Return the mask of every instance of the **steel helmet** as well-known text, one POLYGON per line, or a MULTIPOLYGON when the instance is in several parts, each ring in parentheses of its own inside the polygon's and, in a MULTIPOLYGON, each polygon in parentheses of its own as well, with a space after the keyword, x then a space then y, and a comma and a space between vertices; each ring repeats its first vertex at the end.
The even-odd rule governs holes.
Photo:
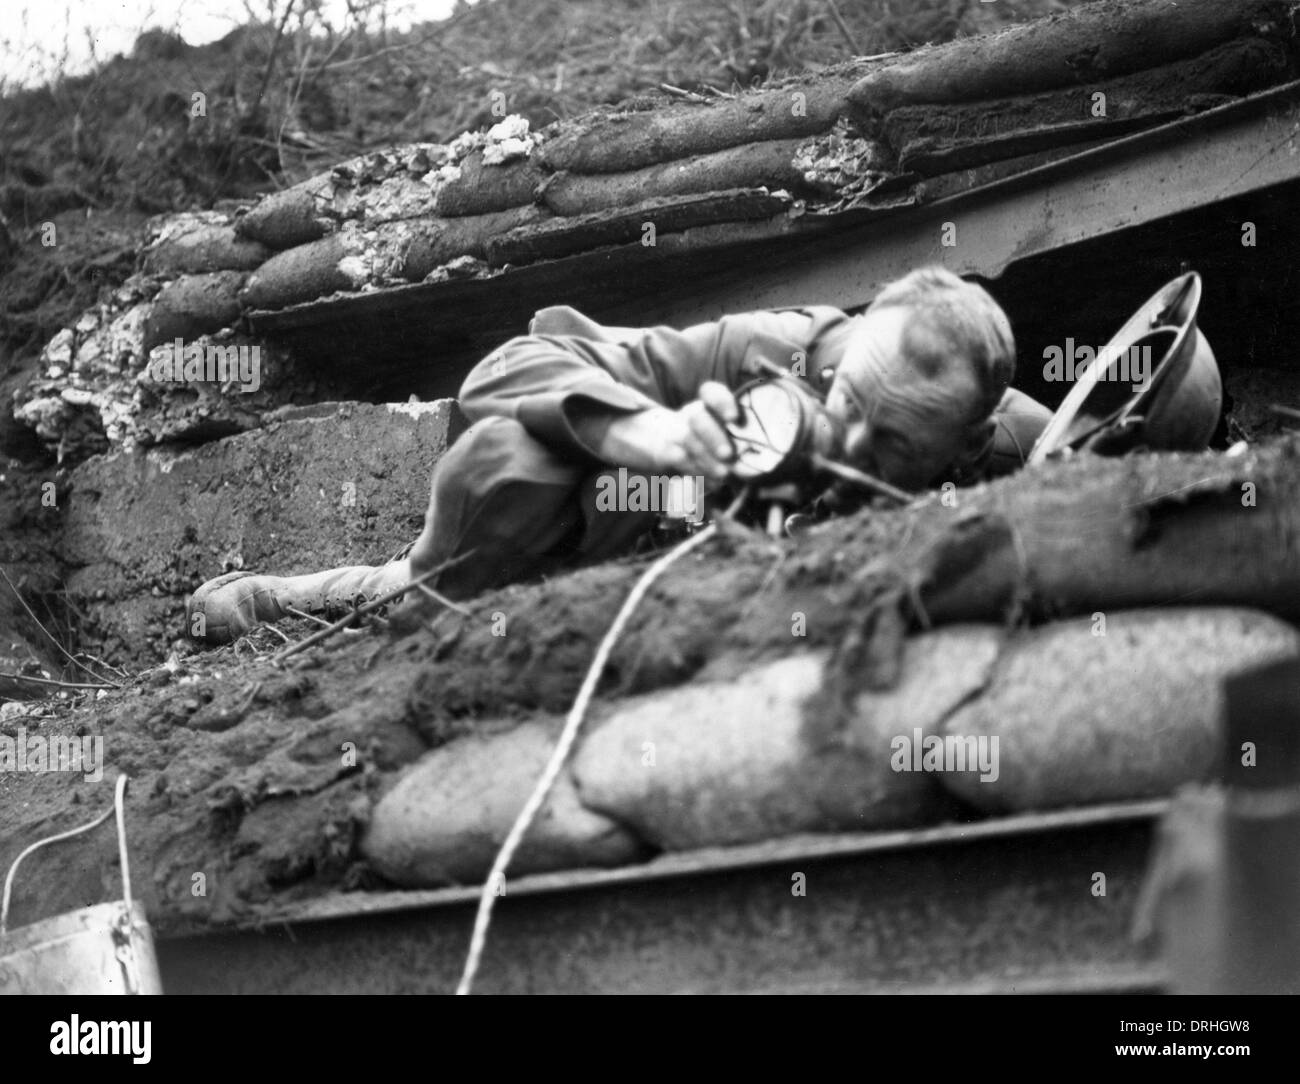
POLYGON ((1214 353, 1196 323, 1202 288, 1199 274, 1191 271, 1170 282, 1145 303, 1077 377, 1076 383, 1039 437, 1027 461, 1032 464, 1067 449, 1086 449, 1102 454, 1121 454, 1140 447, 1156 450, 1199 450, 1205 448, 1217 425, 1222 405, 1222 383, 1214 353), (1139 390, 1131 391, 1131 381, 1121 382, 1115 378, 1126 357, 1132 359, 1149 347, 1154 363, 1139 390))

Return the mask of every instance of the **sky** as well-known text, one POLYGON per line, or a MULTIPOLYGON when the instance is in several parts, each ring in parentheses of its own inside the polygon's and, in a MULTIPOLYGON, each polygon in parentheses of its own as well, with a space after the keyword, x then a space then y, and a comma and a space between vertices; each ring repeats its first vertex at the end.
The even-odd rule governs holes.
MULTIPOLYGON (((0 0, 0 72, 5 86, 39 84, 63 67, 69 75, 82 73, 99 60, 130 51, 135 38, 145 28, 160 27, 178 32, 189 44, 202 44, 218 39, 248 20, 250 11, 263 19, 272 8, 277 21, 288 0, 0 0)), ((455 0, 384 0, 390 25, 400 30, 420 21, 445 18, 455 7, 455 0)), ((337 27, 345 21, 348 0, 294 0, 296 5, 310 3, 337 27)), ((376 7, 381 0, 370 0, 376 7)))

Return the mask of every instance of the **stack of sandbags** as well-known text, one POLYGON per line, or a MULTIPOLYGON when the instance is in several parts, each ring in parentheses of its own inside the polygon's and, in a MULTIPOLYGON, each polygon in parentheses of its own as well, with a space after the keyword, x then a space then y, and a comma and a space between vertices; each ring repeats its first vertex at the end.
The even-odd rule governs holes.
MULTIPOLYGON (((335 294, 484 273, 489 267, 639 240, 647 217, 666 233, 713 221, 741 221, 781 214, 791 205, 790 189, 831 193, 842 180, 824 170, 825 149, 851 79, 841 77, 699 105, 678 104, 651 112, 606 114, 552 127, 546 140, 519 117, 508 117, 485 132, 467 133, 448 145, 416 144, 361 155, 231 215, 217 211, 168 215, 151 221, 138 274, 48 344, 39 375, 19 397, 19 417, 64 454, 83 456, 106 446, 198 437, 247 428, 278 391, 315 398, 312 388, 291 386, 298 378, 284 353, 261 381, 262 399, 217 395, 211 383, 149 380, 155 351, 254 344, 242 336, 244 312, 285 307, 335 294)), ((872 159, 872 148, 861 140, 851 149, 863 163, 872 159)))
POLYGON ((632 109, 600 111, 532 133, 523 117, 507 117, 487 132, 466 134, 446 147, 399 148, 382 159, 359 159, 266 199, 238 222, 239 233, 278 251, 255 272, 241 298, 249 309, 277 308, 330 295, 467 274, 614 245, 644 242, 648 223, 659 233, 678 233, 705 224, 771 218, 789 211, 833 212, 862 203, 889 177, 953 173, 977 166, 1013 172, 1073 144, 1106 139, 1265 88, 1287 78, 1295 62, 1289 2, 1262 0, 1228 8, 1209 0, 1103 0, 1063 15, 1011 28, 999 34, 917 51, 893 62, 866 61, 764 90, 632 109))
POLYGON ((676 103, 651 110, 599 113, 532 133, 525 118, 510 116, 483 133, 467 133, 447 146, 419 145, 359 158, 261 201, 236 222, 237 234, 277 251, 253 273, 240 297, 246 309, 276 309, 334 294, 444 278, 603 246, 641 241, 647 220, 667 234, 705 223, 771 217, 786 212, 799 196, 835 198, 846 183, 880 179, 877 147, 843 129, 831 139, 856 71, 705 103, 676 103))
POLYGON ((439 144, 418 143, 374 151, 345 161, 323 173, 261 199, 257 204, 239 215, 235 224, 236 235, 260 246, 269 254, 312 242, 333 232, 346 221, 389 221, 426 215, 432 212, 436 188, 449 159, 450 149, 439 144))
MULTIPOLYGON (((791 834, 921 826, 943 818, 1153 797, 1208 776, 1219 745, 1222 680, 1233 671, 1300 654, 1300 632, 1258 610, 1173 608, 1099 615, 1011 633, 992 625, 953 625, 909 639, 898 680, 889 688, 830 689, 825 652, 802 653, 611 705, 590 722, 539 823, 530 832, 513 873, 626 863, 648 849, 677 850, 758 842, 791 834)), ((554 721, 456 739, 413 764, 376 804, 360 848, 372 867, 396 883, 412 887, 481 879, 541 772, 557 730, 554 721)))
POLYGON ((1232 100, 1291 78, 1296 71, 1294 5, 1287 0, 1252 0, 1232 5, 1213 0, 1100 0, 1052 17, 1014 26, 998 33, 918 50, 866 74, 848 93, 852 114, 861 130, 887 143, 900 171, 935 175, 1042 152, 1073 143, 1110 138, 1232 100))
POLYGON ((260 242, 238 234, 231 216, 218 210, 161 216, 150 221, 141 263, 142 272, 160 283, 145 318, 143 347, 146 354, 158 344, 180 338, 186 341, 234 326, 242 315, 238 296, 250 272, 269 259, 272 250, 260 242))
POLYGON ((454 273, 473 273, 483 268, 489 238, 547 215, 535 202, 532 156, 538 137, 528 132, 527 120, 510 116, 484 133, 468 133, 449 145, 416 144, 364 155, 263 200, 236 221, 238 234, 276 251, 256 269, 239 297, 247 309, 275 309, 341 292, 362 291, 421 281, 451 266, 454 273))
MULTIPOLYGON (((833 130, 845 111, 847 91, 860 71, 860 66, 800 82, 706 102, 682 102, 646 110, 600 113, 553 126, 536 154, 545 173, 538 198, 558 218, 548 223, 518 228, 488 246, 491 263, 559 256, 607 244, 624 244, 643 240, 645 225, 652 222, 659 233, 678 232, 698 225, 772 217, 797 207, 798 198, 828 202, 841 193, 814 164, 827 155, 816 143, 833 130)), ((863 167, 853 178, 858 184, 869 173, 875 181, 878 151, 871 141, 862 141, 840 161, 863 167)))

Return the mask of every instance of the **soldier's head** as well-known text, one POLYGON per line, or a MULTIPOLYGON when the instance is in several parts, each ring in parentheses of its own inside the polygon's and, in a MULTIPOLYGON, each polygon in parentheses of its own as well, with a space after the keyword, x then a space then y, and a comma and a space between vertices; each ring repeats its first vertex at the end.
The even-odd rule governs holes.
POLYGON ((984 289, 938 267, 920 269, 887 286, 858 320, 827 397, 827 408, 844 426, 847 461, 902 488, 917 489, 942 480, 939 475, 973 457, 987 444, 992 432, 991 415, 1014 375, 1015 349, 1010 323, 1000 306, 984 289))

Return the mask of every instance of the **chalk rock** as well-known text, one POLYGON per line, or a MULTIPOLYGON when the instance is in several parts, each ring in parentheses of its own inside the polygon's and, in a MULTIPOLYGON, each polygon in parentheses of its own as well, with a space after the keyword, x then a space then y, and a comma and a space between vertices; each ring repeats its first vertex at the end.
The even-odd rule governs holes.
MULTIPOLYGON (((375 870, 401 886, 425 887, 484 879, 500 846, 542 772, 556 741, 556 728, 530 722, 499 734, 460 738, 423 756, 376 805, 360 848, 375 870)), ((584 808, 579 802, 567 769, 562 773, 508 868, 507 876, 548 870, 625 864, 641 857, 642 847, 634 836, 609 818, 584 808)))
POLYGON ((1018 635, 1005 647, 995 680, 984 694, 951 716, 942 730, 945 736, 998 739, 998 779, 981 783, 978 772, 937 772, 940 782, 962 799, 988 812, 1017 811, 1158 796, 1204 777, 1212 767, 1218 746, 1224 677, 1234 671, 1300 652, 1300 634, 1290 625, 1257 611, 1229 607, 1114 611, 1105 615, 1105 635, 1093 635, 1101 620, 1086 618, 1053 623, 1018 635))

